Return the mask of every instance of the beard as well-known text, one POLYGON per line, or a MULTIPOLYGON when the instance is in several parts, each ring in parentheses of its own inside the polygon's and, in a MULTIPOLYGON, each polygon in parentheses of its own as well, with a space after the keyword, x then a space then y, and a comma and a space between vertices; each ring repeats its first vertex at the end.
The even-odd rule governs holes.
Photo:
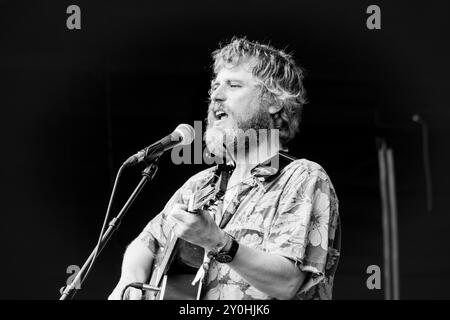
POLYGON ((208 151, 214 156, 222 158, 226 158, 229 151, 234 157, 239 152, 243 152, 247 153, 250 148, 258 146, 264 134, 267 135, 273 127, 273 121, 270 113, 261 105, 256 108, 246 119, 224 108, 228 115, 228 120, 232 123, 226 128, 219 126, 214 126, 214 122, 215 118, 213 113, 213 109, 210 104, 207 121, 207 127, 204 138, 208 151))

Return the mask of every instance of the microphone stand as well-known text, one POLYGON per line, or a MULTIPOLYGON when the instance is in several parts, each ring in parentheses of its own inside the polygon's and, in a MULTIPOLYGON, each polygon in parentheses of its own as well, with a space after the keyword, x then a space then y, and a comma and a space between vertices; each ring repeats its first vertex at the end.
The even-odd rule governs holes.
POLYGON ((64 289, 59 300, 63 300, 72 299, 78 289, 82 284, 86 278, 91 265, 95 261, 94 259, 99 255, 114 232, 119 226, 123 217, 146 183, 153 179, 158 169, 157 165, 160 153, 157 157, 152 158, 150 162, 146 162, 147 166, 142 172, 142 178, 137 186, 117 216, 110 221, 109 226, 98 245, 98 250, 94 249, 72 282, 67 286, 64 289))

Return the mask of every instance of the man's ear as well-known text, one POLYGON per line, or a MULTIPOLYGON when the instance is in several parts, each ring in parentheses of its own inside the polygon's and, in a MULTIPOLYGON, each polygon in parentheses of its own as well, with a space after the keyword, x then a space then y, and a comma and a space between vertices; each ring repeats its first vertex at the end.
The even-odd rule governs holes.
POLYGON ((274 105, 270 105, 272 106, 269 106, 268 110, 270 114, 273 114, 271 115, 278 113, 282 108, 282 106, 274 105))

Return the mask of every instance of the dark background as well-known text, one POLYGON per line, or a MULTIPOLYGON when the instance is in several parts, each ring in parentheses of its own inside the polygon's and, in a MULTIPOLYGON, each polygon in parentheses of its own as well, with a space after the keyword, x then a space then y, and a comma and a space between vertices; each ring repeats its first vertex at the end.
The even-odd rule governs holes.
MULTIPOLYGON (((381 215, 376 136, 384 136, 394 151, 398 202, 400 266, 400 291, 402 299, 449 299, 450 265, 448 242, 450 219, 448 206, 449 120, 449 6, 447 1, 423 1, 413 4, 409 1, 187 1, 0 1, 0 38, 1 236, 1 299, 56 299, 68 276, 66 270, 69 265, 82 265, 96 242, 116 170, 129 155, 169 133, 179 124, 205 119, 210 78, 211 52, 233 36, 243 36, 287 49, 309 73, 305 82, 310 102, 306 107, 300 134, 291 145, 291 154, 321 163, 331 177, 339 198, 343 232, 342 255, 334 286, 334 299, 384 299, 383 290, 368 290, 366 268, 371 265, 383 266, 381 215), (432 212, 427 212, 420 126, 410 120, 415 112, 428 122, 434 206, 432 212), (81 7, 82 30, 68 30, 66 8, 73 3, 81 7), (372 3, 381 7, 382 30, 368 30, 366 9, 372 3)), ((200 165, 173 165, 168 154, 163 157, 157 177, 144 190, 99 259, 77 299, 105 299, 116 284, 125 247, 187 178, 205 167, 200 165)), ((119 187, 115 213, 140 178, 140 168, 126 170, 119 187)))

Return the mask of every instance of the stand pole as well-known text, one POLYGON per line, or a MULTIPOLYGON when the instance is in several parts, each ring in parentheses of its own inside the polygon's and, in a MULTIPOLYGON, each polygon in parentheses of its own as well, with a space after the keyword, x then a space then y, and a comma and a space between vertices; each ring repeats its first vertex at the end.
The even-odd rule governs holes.
POLYGON ((387 172, 385 160, 386 149, 386 145, 385 141, 382 141, 380 147, 379 145, 378 154, 379 165, 380 185, 381 203, 382 209, 382 223, 383 245, 383 260, 384 290, 384 294, 385 300, 391 300, 391 291, 392 293, 391 284, 391 267, 390 269, 391 262, 389 222, 389 204, 387 186, 387 172))
POLYGON ((142 173, 143 177, 117 216, 110 221, 109 226, 99 244, 98 251, 96 247, 94 249, 80 270, 77 275, 69 285, 65 287, 59 300, 63 300, 72 299, 76 292, 80 288, 87 276, 87 272, 94 258, 98 257, 104 247, 114 232, 119 226, 123 217, 146 183, 154 178, 158 168, 157 165, 158 158, 157 158, 145 168, 142 173))
POLYGON ((380 187, 382 210, 383 249, 383 254, 384 268, 383 266, 385 300, 397 300, 400 298, 399 289, 399 265, 398 242, 397 206, 395 182, 394 161, 392 148, 387 148, 385 140, 382 139, 378 141, 378 152, 380 183, 380 187))

